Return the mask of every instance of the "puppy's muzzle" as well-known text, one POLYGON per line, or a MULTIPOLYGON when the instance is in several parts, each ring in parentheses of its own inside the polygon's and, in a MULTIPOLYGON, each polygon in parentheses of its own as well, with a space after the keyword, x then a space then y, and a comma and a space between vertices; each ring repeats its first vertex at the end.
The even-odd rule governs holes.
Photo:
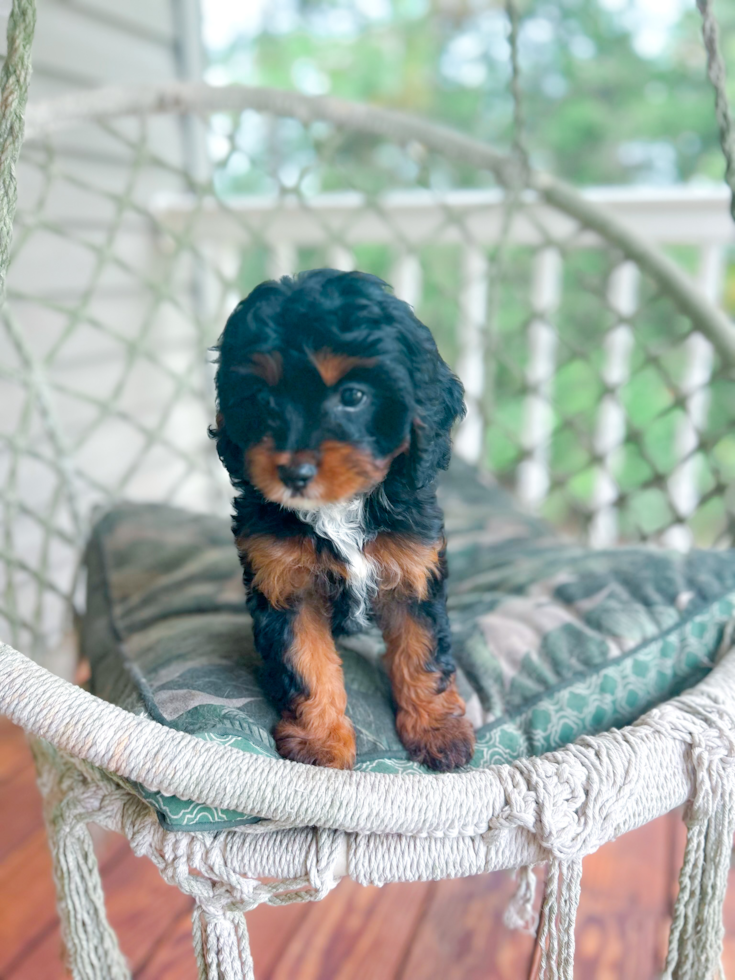
POLYGON ((289 489, 295 491, 303 491, 306 487, 316 475, 317 471, 317 467, 312 463, 308 462, 296 462, 296 463, 278 466, 278 475, 283 484, 289 489))

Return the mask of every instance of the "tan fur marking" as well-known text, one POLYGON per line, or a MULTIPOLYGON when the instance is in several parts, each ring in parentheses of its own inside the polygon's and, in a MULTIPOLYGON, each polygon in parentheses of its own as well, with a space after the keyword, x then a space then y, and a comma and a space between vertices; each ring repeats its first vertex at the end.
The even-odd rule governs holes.
POLYGON ((313 541, 307 538, 278 538, 266 534, 237 539, 238 549, 246 556, 253 570, 253 586, 264 595, 272 606, 281 609, 286 608, 296 595, 304 592, 311 584, 316 571, 316 555, 313 541))
POLYGON ((257 352, 251 355, 251 364, 247 371, 263 379, 269 386, 273 387, 280 381, 283 371, 283 366, 282 355, 277 352, 257 352))
POLYGON ((400 739, 414 759, 436 769, 449 770, 468 763, 474 747, 474 733, 468 720, 464 717, 465 705, 457 691, 454 677, 442 688, 442 675, 437 671, 428 670, 435 649, 435 640, 425 625, 414 618, 406 606, 396 603, 386 607, 383 617, 383 633, 386 644, 385 661, 397 707, 396 726, 400 739))
POLYGON ((427 597, 429 580, 439 573, 440 552, 444 542, 427 545, 405 535, 379 534, 374 541, 368 543, 365 548, 366 555, 376 563, 380 591, 389 594, 385 597, 388 602, 392 598, 415 598, 422 600, 427 597))
POLYGON ((370 490, 385 478, 396 453, 383 460, 376 460, 369 454, 350 444, 332 440, 323 441, 318 452, 276 452, 272 438, 266 436, 261 442, 249 448, 246 454, 247 471, 252 482, 266 498, 282 504, 287 492, 278 474, 278 467, 303 460, 313 461, 318 468, 316 476, 303 493, 302 497, 321 503, 331 503, 345 500, 370 490))
POLYGON ((333 386, 350 371, 359 366, 366 367, 373 367, 377 362, 377 358, 364 358, 342 354, 335 354, 329 348, 310 353, 310 359, 317 369, 327 387, 333 386))
POLYGON ((237 539, 238 550, 245 555, 253 571, 253 586, 264 595, 272 606, 281 609, 287 608, 297 597, 302 596, 316 588, 327 573, 331 572, 346 579, 347 573, 344 564, 327 552, 317 554, 314 541, 305 537, 279 538, 272 535, 262 534, 237 539))
POLYGON ((348 499, 360 493, 367 492, 384 479, 390 467, 391 460, 377 460, 369 454, 348 443, 331 440, 325 440, 320 447, 320 461, 317 474, 308 489, 308 495, 314 499, 324 503, 335 502, 348 499))
POLYGON ((247 451, 245 456, 248 473, 251 480, 266 498, 280 502, 284 487, 278 475, 278 466, 288 464, 291 454, 284 452, 276 452, 272 438, 266 437, 260 442, 250 447, 247 451))
POLYGON ((340 659, 335 647, 326 610, 317 597, 311 597, 300 609, 293 626, 294 643, 287 656, 293 668, 304 682, 307 693, 295 702, 290 712, 281 719, 274 732, 279 753, 286 758, 309 764, 345 769, 353 768, 355 760, 355 742, 353 726, 345 714, 347 701, 340 659))

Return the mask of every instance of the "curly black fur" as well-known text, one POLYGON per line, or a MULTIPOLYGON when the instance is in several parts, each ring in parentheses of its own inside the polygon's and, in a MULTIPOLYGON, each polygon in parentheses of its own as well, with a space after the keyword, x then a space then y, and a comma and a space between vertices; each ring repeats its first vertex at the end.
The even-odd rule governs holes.
MULTIPOLYGON (((382 533, 401 534, 431 545, 443 538, 443 517, 436 498, 436 475, 449 464, 452 426, 464 415, 463 388, 440 356, 431 333, 406 303, 395 297, 380 278, 362 273, 320 269, 259 284, 234 310, 218 343, 219 361, 216 379, 218 411, 217 424, 210 432, 235 489, 233 531, 238 540, 256 534, 311 537, 319 551, 335 547, 299 517, 297 510, 270 499, 252 482, 246 459, 248 450, 270 437, 275 453, 318 452, 325 439, 350 444, 374 460, 391 460, 387 475, 366 497, 363 517, 366 541, 382 533), (345 411, 315 368, 313 354, 325 350, 362 361, 336 387, 359 384, 369 403, 360 411, 345 411), (282 370, 276 383, 252 371, 253 355, 272 355, 276 352, 282 370)), ((244 576, 255 625, 256 641, 266 663, 272 697, 283 710, 299 691, 298 679, 282 660, 291 635, 292 610, 274 610, 252 586, 252 571, 244 558, 244 576)), ((425 669, 437 671, 446 682, 454 672, 444 594, 445 565, 442 558, 442 572, 426 601, 414 604, 417 617, 430 626, 437 642, 434 657, 425 669)), ((350 631, 349 597, 335 585, 333 623, 335 633, 350 631)))

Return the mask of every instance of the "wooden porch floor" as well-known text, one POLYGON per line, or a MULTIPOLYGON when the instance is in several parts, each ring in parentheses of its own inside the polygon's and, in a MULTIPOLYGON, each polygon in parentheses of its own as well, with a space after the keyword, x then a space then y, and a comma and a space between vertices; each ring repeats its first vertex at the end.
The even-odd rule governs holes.
MULTIPOLYGON (((323 903, 255 910, 247 916, 258 980, 526 980, 533 951, 532 938, 506 930, 501 919, 513 886, 507 874, 499 873, 451 881, 365 888, 344 880, 323 903)), ((679 815, 671 814, 607 846, 585 860, 582 899, 578 917, 575 980, 653 980, 661 969, 684 837, 679 815)), ((21 730, 0 719, 0 980, 57 980, 64 977, 50 863, 30 754, 21 730)), ((123 837, 100 833, 97 840, 109 913, 137 980, 195 980, 195 967, 190 938, 190 901, 165 884, 149 861, 134 857, 123 837)), ((735 882, 731 882, 725 914, 727 933, 724 963, 727 972, 735 967, 735 882)))

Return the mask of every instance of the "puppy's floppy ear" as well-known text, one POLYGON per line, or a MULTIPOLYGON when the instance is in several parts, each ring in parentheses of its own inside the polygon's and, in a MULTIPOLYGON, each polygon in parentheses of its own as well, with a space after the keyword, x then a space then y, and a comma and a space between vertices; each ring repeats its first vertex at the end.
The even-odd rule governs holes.
POLYGON ((234 442, 227 433, 223 415, 218 413, 216 419, 216 424, 209 427, 208 432, 210 438, 215 439, 218 456, 228 472, 232 483, 236 486, 245 479, 245 462, 243 449, 234 442))
POLYGON ((451 371, 434 347, 430 361, 416 379, 416 398, 417 412, 413 422, 408 462, 408 471, 416 489, 432 483, 440 469, 447 469, 451 454, 451 431, 455 421, 463 419, 466 412, 463 398, 464 390, 460 381, 451 371))

